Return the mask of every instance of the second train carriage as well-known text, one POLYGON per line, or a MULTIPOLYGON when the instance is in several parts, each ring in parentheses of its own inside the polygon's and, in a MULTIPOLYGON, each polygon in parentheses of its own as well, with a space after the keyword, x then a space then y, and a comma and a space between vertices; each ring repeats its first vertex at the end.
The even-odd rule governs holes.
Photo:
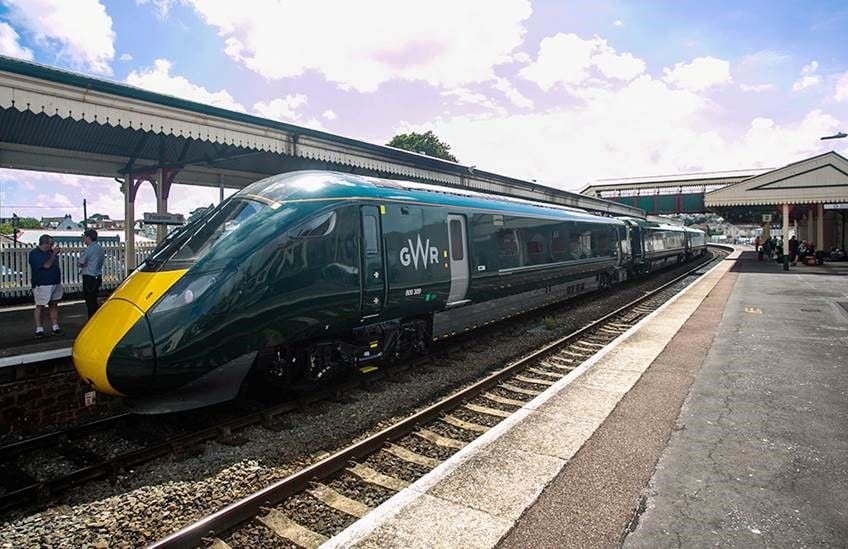
POLYGON ((563 207, 434 186, 325 172, 297 172, 271 177, 248 186, 163 242, 151 256, 114 292, 80 334, 73 348, 74 363, 81 377, 101 392, 131 397, 138 411, 164 412, 206 405, 235 397, 249 372, 288 382, 324 379, 343 369, 366 366, 375 359, 424 348, 431 341, 623 280, 637 260, 650 269, 685 252, 685 232, 671 227, 652 227, 563 207))

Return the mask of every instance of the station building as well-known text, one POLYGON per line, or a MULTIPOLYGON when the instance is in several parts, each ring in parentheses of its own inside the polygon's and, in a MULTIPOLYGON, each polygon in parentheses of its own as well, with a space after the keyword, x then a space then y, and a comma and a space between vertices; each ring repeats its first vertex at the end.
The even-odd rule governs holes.
POLYGON ((777 169, 755 169, 600 180, 581 189, 582 194, 641 208, 649 214, 697 213, 711 211, 717 213, 731 223, 745 225, 758 224, 762 226, 764 235, 796 235, 798 239, 814 242, 818 249, 831 250, 834 246, 844 250, 848 245, 848 159, 834 151, 791 163, 777 169))
POLYGON ((814 242, 819 249, 829 250, 835 247, 844 249, 848 242, 848 159, 832 151, 827 153, 793 163, 743 180, 705 195, 705 206, 733 223, 762 223, 765 233, 776 231, 785 235, 794 233, 798 239, 814 242))

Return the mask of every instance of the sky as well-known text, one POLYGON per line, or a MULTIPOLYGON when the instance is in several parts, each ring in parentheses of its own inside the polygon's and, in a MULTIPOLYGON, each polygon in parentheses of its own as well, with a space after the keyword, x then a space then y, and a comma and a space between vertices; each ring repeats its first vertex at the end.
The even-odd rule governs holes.
MULTIPOLYGON (((848 157, 848 140, 819 141, 819 137, 848 130, 848 1, 702 1, 436 0, 409 2, 394 0, 237 1, 193 0, 0 0, 0 53, 193 100, 381 144, 400 132, 432 130, 447 143, 462 164, 573 191, 601 178, 776 167, 833 149, 848 157)), ((88 199, 88 210, 123 219, 122 197, 114 180, 0 169, 0 216, 82 216, 82 198, 88 199)), ((217 202, 217 191, 176 185, 171 194, 169 211, 186 214, 196 206, 217 202)), ((155 211, 153 189, 147 184, 140 190, 135 212, 155 211)))

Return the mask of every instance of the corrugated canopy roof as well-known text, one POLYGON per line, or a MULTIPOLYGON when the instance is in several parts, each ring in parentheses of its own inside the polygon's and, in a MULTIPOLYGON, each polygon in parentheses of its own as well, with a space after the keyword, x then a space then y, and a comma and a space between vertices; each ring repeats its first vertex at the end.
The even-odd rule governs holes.
POLYGON ((162 167, 179 169, 176 183, 239 188, 268 175, 302 169, 327 169, 360 174, 429 182, 624 215, 645 216, 640 209, 497 174, 456 163, 211 106, 58 69, 0 56, 0 163, 2 167, 114 177, 130 171, 137 173, 162 167))

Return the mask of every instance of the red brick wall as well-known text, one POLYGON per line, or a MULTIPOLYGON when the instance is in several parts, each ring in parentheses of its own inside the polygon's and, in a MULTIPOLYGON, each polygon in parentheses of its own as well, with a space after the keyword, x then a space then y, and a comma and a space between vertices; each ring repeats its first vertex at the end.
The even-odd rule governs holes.
POLYGON ((110 415, 119 411, 120 400, 97 393, 93 405, 85 406, 85 395, 91 389, 82 383, 72 368, 68 368, 65 364, 45 366, 42 375, 32 376, 40 372, 32 364, 17 372, 18 379, 0 384, 0 437, 8 435, 29 435, 48 430, 52 427, 61 427, 110 415))

